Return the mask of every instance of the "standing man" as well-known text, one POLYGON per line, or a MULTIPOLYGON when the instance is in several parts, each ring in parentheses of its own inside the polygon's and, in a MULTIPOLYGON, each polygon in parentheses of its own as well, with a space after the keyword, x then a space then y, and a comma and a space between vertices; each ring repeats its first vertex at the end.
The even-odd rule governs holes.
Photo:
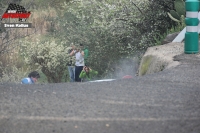
POLYGON ((84 60, 84 51, 80 48, 84 45, 80 44, 80 45, 75 51, 74 49, 70 55, 74 55, 74 53, 76 58, 75 67, 75 82, 81 82, 81 78, 79 78, 79 76, 82 70, 84 65, 85 65, 84 60))
POLYGON ((87 61, 89 54, 89 52, 87 46, 85 46, 82 44, 80 44, 80 48, 84 51, 84 62, 86 67, 88 65, 88 61, 87 61))
MULTIPOLYGON (((71 57, 70 58, 70 60, 67 65, 68 65, 68 69, 70 77, 70 82, 74 82, 75 80, 75 70, 74 61, 73 57, 71 57)), ((72 48, 68 51, 69 55, 72 56, 73 51, 75 50, 75 46, 72 42, 71 47, 72 48)))

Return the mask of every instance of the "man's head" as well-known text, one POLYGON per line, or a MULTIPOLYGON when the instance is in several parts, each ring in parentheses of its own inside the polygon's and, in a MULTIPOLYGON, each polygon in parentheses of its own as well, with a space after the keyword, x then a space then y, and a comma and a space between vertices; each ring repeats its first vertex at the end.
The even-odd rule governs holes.
POLYGON ((72 43, 70 45, 72 49, 75 49, 75 45, 76 44, 72 43))
POLYGON ((38 72, 36 71, 32 71, 34 72, 29 73, 28 77, 30 78, 35 82, 37 82, 37 79, 41 77, 40 76, 38 72))
POLYGON ((90 71, 90 67, 86 66, 83 67, 85 68, 83 68, 86 73, 88 73, 90 71))
POLYGON ((81 43, 80 45, 80 49, 83 49, 84 47, 85 46, 81 43))

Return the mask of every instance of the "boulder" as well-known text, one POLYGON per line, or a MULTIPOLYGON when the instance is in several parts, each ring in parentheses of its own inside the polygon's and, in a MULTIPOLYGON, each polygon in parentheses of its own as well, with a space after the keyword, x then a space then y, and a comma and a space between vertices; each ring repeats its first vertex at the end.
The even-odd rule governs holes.
POLYGON ((167 45, 161 45, 157 46, 149 47, 142 58, 141 62, 140 63, 138 75, 141 76, 147 74, 155 73, 167 69, 174 67, 175 67, 180 64, 179 63, 178 61, 174 61, 174 56, 182 54, 184 50, 184 43, 170 43, 167 45))
POLYGON ((174 32, 176 33, 168 34, 164 40, 162 41, 161 45, 169 43, 171 43, 176 37, 180 32, 174 32))

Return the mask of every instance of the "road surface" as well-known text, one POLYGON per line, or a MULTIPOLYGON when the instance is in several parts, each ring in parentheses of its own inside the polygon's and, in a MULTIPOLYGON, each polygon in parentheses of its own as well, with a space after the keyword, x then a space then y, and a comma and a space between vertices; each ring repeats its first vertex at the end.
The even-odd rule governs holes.
POLYGON ((200 133, 200 59, 193 55, 181 55, 174 58, 182 63, 175 68, 162 71, 157 73, 131 79, 124 79, 106 82, 69 83, 45 84, 32 85, 0 84, 0 133, 200 133))

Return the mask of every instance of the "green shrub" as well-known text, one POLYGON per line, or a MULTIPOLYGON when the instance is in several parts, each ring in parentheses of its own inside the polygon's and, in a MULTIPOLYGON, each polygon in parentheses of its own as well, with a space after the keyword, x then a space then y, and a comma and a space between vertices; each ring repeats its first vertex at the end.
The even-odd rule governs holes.
POLYGON ((40 41, 39 40, 39 39, 35 42, 24 41, 23 43, 24 43, 21 47, 21 52, 25 59, 25 62, 31 66, 37 68, 37 70, 41 70, 45 75, 49 83, 53 82, 55 83, 62 82, 63 77, 67 78, 66 74, 67 68, 67 64, 70 58, 69 57, 68 53, 69 47, 65 47, 64 44, 64 42, 57 42, 53 39, 47 38, 50 40, 40 41))

